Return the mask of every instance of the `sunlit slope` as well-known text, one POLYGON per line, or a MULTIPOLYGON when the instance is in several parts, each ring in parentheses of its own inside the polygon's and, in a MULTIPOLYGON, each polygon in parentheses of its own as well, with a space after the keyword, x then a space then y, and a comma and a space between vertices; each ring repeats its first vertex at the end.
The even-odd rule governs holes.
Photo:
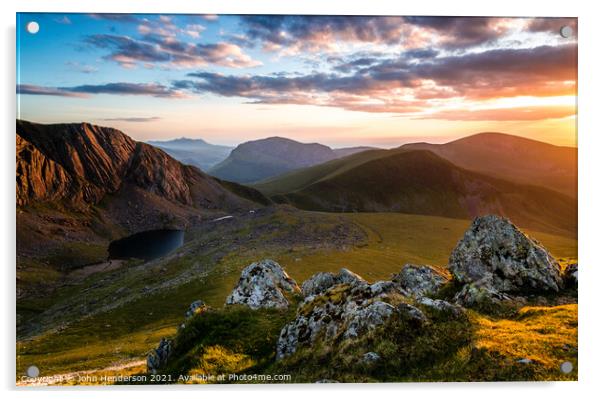
POLYGON ((576 197, 577 181, 577 148, 563 147, 502 133, 481 133, 444 144, 413 143, 389 150, 374 150, 364 152, 310 167, 297 170, 256 183, 254 186, 268 195, 282 194, 297 191, 309 185, 347 171, 369 161, 413 150, 429 150, 460 167, 513 182, 539 186, 561 192, 572 197, 576 197))
MULTIPOLYGON (((365 231, 366 237, 361 243, 334 250, 316 244, 290 243, 286 237, 302 228, 318 231, 330 227, 333 215, 302 212, 297 216, 279 213, 274 220, 281 221, 277 230, 258 229, 253 244, 243 244, 249 238, 249 231, 235 224, 226 230, 191 236, 188 243, 172 256, 141 268, 123 269, 105 290, 113 293, 126 286, 126 293, 134 293, 144 286, 153 287, 172 275, 191 275, 191 281, 147 294, 113 309, 101 312, 86 318, 70 316, 71 306, 65 306, 61 313, 71 324, 58 330, 52 329, 34 338, 19 340, 17 347, 18 361, 17 372, 22 374, 29 365, 36 364, 46 375, 70 371, 106 367, 118 362, 127 362, 142 358, 150 349, 154 348, 161 337, 174 334, 189 304, 196 299, 201 299, 214 307, 221 307, 229 293, 236 284, 244 267, 257 259, 270 258, 281 264, 294 279, 300 283, 315 273, 321 271, 337 271, 342 267, 347 267, 371 281, 387 279, 407 262, 426 263, 445 269, 450 252, 470 224, 470 220, 392 213, 365 213, 336 215, 344 220, 355 224, 365 231), (267 235, 278 235, 281 245, 266 247, 267 235), (207 273, 199 273, 195 268, 198 263, 207 268, 207 273), (215 246, 201 246, 204 240, 215 242, 215 246), (229 240, 240 241, 234 251, 229 240), (220 254, 219 260, 214 260, 215 254, 220 254)), ((567 237, 526 230, 527 234, 538 240, 564 263, 577 257, 577 237, 567 237)), ((99 281, 110 278, 114 271, 91 276, 79 285, 61 288, 54 300, 79 304, 84 300, 96 300, 95 295, 106 295, 106 291, 98 292, 90 288, 82 299, 81 290, 95 286, 99 281)), ((20 301, 20 306, 43 311, 51 307, 52 301, 20 301)))
POLYGON ((400 148, 410 150, 425 149, 433 152, 461 167, 520 183, 542 186, 565 194, 573 197, 577 197, 577 148, 558 146, 517 136, 499 133, 481 133, 441 145, 424 143, 407 144, 400 148))
POLYGON ((319 181, 324 180, 351 169, 369 161, 394 154, 405 150, 394 149, 396 150, 371 150, 352 155, 313 166, 296 170, 268 179, 259 182, 252 185, 267 195, 283 194, 293 192, 301 189, 319 181))
POLYGON ((429 151, 410 151, 372 160, 326 179, 322 179, 295 192, 272 197, 277 201, 290 203, 302 209, 335 212, 396 212, 470 219, 478 215, 491 214, 506 216, 519 225, 544 231, 574 231, 576 227, 577 204, 574 199, 554 191, 539 187, 514 183, 473 172, 456 166, 429 151))

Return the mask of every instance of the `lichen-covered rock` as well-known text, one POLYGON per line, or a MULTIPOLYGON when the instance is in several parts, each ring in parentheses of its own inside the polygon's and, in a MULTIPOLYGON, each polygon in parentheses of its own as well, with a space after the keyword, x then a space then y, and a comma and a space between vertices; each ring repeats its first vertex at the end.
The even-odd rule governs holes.
POLYGON ((303 283, 301 289, 303 296, 306 297, 319 294, 325 291, 334 285, 338 284, 336 277, 333 273, 327 272, 320 272, 315 274, 303 283))
POLYGON ((329 272, 319 272, 315 274, 303 283, 301 289, 304 297, 321 294, 333 286, 339 284, 348 284, 352 285, 363 284, 367 284, 366 280, 357 274, 345 268, 342 268, 337 275, 329 272))
POLYGON ((368 288, 372 296, 375 297, 388 295, 396 293, 406 296, 408 296, 407 292, 391 281, 378 281, 368 286, 368 288))
POLYGON ((361 360, 361 364, 372 365, 378 362, 381 358, 381 356, 375 352, 367 352, 362 356, 361 360))
POLYGON ((447 302, 448 301, 437 299, 432 299, 428 297, 421 297, 417 299, 417 303, 428 308, 433 309, 438 312, 452 316, 454 318, 458 318, 465 315, 465 310, 461 306, 447 302))
POLYGON ((561 284, 560 271, 559 265, 549 252, 538 242, 528 237, 507 219, 491 215, 476 218, 452 252, 449 262, 449 268, 456 280, 465 284, 479 282, 479 286, 498 293, 525 293, 541 291, 558 291, 561 284))
POLYGON ((301 291, 297 284, 282 268, 279 264, 272 260, 266 259, 252 264, 246 267, 242 272, 238 284, 227 298, 226 305, 241 304, 248 306, 253 309, 264 308, 284 308, 288 307, 288 301, 283 292, 295 293, 301 291))
POLYGON ((282 329, 277 345, 277 360, 296 352, 298 347, 310 345, 320 338, 330 344, 338 340, 357 339, 379 326, 387 322, 392 315, 397 315, 412 328, 423 325, 427 319, 421 311, 413 306, 403 303, 393 306, 392 300, 399 297, 391 294, 399 292, 393 283, 387 282, 380 282, 370 285, 363 280, 355 280, 354 284, 345 283, 336 285, 318 295, 312 295, 306 298, 299 306, 296 319, 282 329))
POLYGON ((454 296, 454 302, 465 307, 473 307, 493 305, 497 305, 505 301, 513 299, 509 296, 499 292, 486 285, 475 283, 464 285, 460 291, 454 296))
POLYGON ((367 281, 357 274, 345 268, 341 268, 343 269, 340 269, 339 273, 336 278, 338 283, 341 284, 350 284, 352 285, 366 283, 366 282, 367 281))
POLYGON ((376 301, 364 306, 358 307, 352 314, 348 314, 346 318, 348 318, 347 326, 343 335, 346 338, 356 338, 361 335, 377 326, 384 324, 385 322, 396 310, 394 306, 388 303, 380 301, 376 301))
POLYGON ((392 281, 396 283, 411 295, 415 297, 419 297, 432 295, 436 293, 442 285, 448 281, 448 278, 430 266, 426 265, 406 264, 397 275, 393 277, 392 281))
POLYGON ((188 309, 185 314, 186 319, 193 317, 194 315, 202 313, 206 311, 209 307, 201 300, 196 300, 190 304, 188 309))
POLYGON ((573 263, 568 265, 565 269, 563 273, 563 279, 565 283, 566 286, 576 286, 578 283, 578 265, 577 263, 573 263))
POLYGON ((156 374, 158 370, 159 370, 165 366, 172 352, 172 341, 162 338, 157 348, 153 350, 148 354, 147 359, 147 369, 148 373, 152 374, 156 374))

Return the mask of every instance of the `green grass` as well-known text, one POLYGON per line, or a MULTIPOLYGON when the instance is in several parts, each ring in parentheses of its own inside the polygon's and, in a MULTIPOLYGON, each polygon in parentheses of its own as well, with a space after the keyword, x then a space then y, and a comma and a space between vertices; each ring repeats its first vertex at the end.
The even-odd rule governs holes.
POLYGON ((230 373, 259 371, 264 369, 273 362, 277 339, 283 326, 294 317, 294 306, 286 310, 267 309, 253 310, 243 306, 229 306, 222 309, 209 311, 196 316, 186 322, 186 327, 177 333, 175 340, 173 361, 162 371, 177 376, 182 374, 186 375, 203 374, 226 374, 230 373))
MULTIPOLYGON (((17 345, 17 375, 21 375, 29 365, 36 364, 44 375, 73 371, 107 367, 114 363, 140 358, 157 345, 161 337, 175 335, 177 326, 183 321, 185 310, 192 301, 202 299, 214 308, 222 307, 228 294, 237 283, 241 270, 249 264, 262 258, 271 258, 280 263, 299 284, 318 271, 337 271, 342 267, 346 267, 372 281, 387 279, 407 262, 426 263, 445 269, 450 252, 469 225, 470 221, 437 217, 385 213, 381 214, 340 214, 302 213, 281 211, 265 219, 251 221, 235 231, 220 227, 209 233, 191 231, 192 236, 179 251, 183 255, 141 270, 128 267, 115 271, 109 285, 92 290, 99 298, 111 295, 123 285, 134 292, 185 272, 198 263, 206 266, 207 273, 195 277, 188 283, 147 295, 111 310, 85 318, 73 316, 68 320, 73 323, 59 331, 44 333, 28 340, 20 340, 17 345), (367 236, 353 245, 345 245, 336 250, 312 243, 279 241, 280 238, 294 233, 319 235, 334 228, 339 220, 359 226, 367 236), (241 237, 262 228, 264 232, 246 244, 240 244, 236 250, 223 250, 218 243, 230 246, 225 240, 241 237), (206 245, 201 249, 200 242, 210 243, 217 239, 216 246, 206 245)), ((41 298, 37 303, 19 300, 19 306, 33 305, 39 311, 58 303, 69 303, 81 301, 81 289, 91 287, 108 274, 92 275, 79 285, 63 288, 45 302, 41 298)), ((526 232, 539 240, 557 257, 576 260, 577 244, 575 239, 530 231, 526 232)), ((223 342, 214 341, 206 347, 212 347, 210 357, 221 351, 232 360, 232 367, 236 368, 250 359, 257 364, 257 360, 247 353, 231 348, 223 342)))

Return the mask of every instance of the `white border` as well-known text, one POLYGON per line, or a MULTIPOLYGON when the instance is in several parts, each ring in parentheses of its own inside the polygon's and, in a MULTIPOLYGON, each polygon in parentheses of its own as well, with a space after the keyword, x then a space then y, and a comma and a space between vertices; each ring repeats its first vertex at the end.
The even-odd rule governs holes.
POLYGON ((2 389, 8 391, 6 397, 81 398, 84 394, 86 398, 140 396, 151 398, 208 396, 258 398, 272 397, 303 398, 319 395, 352 398, 375 394, 381 397, 412 396, 444 398, 463 397, 511 398, 534 395, 555 398, 599 396, 601 347, 600 299, 602 256, 598 249, 602 242, 600 209, 602 205, 600 183, 602 140, 600 97, 602 93, 600 43, 602 22, 595 1, 557 1, 531 2, 523 0, 506 0, 499 2, 467 0, 437 1, 422 0, 418 1, 282 0, 222 0, 213 2, 198 0, 140 1, 108 0, 99 1, 39 0, 3 1, 1 14, 3 32, 2 49, 2 77, 4 81, 0 107, 4 121, 1 146, 2 183, 1 208, 3 212, 0 251, 6 261, 2 263, 4 289, 2 293, 4 308, 1 332, 4 347, 0 370, 2 389), (424 15, 554 16, 579 16, 579 259, 582 266, 579 300, 579 383, 403 384, 262 386, 178 387, 161 388, 155 387, 103 389, 82 388, 76 389, 14 390, 15 286, 14 257, 15 253, 14 160, 15 97, 14 90, 15 15, 16 11, 93 12, 242 13, 424 15))

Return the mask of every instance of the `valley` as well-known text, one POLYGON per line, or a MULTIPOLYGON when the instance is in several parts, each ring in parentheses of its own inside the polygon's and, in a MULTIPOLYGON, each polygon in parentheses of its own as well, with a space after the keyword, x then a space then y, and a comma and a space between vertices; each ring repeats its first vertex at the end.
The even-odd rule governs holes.
MULTIPOLYGON (((178 162, 159 149, 132 140, 122 133, 91 125, 39 125, 19 121, 17 132, 18 153, 17 164, 17 378, 33 363, 47 376, 78 372, 93 375, 116 369, 128 374, 145 374, 141 363, 162 337, 176 337, 189 304, 200 299, 212 308, 221 309, 244 268, 261 259, 273 259, 300 283, 319 273, 334 272, 346 267, 371 282, 389 279, 406 264, 427 264, 447 277, 450 254, 475 217, 491 212, 508 217, 551 252, 563 269, 577 261, 576 201, 570 196, 546 187, 511 182, 479 171, 464 169, 430 151, 402 148, 391 150, 368 149, 295 170, 249 185, 225 181, 178 162)), ((470 325, 481 348, 491 348, 504 340, 490 331, 516 331, 516 340, 530 339, 529 323, 548 323, 547 315, 529 322, 507 316, 492 317, 472 310, 470 325)), ((545 295, 529 297, 527 306, 543 306, 555 323, 562 324, 562 336, 546 336, 550 343, 561 339, 576 347, 576 327, 563 325, 576 315, 576 298, 561 294, 557 299, 545 295)), ((223 315, 238 335, 244 323, 259 323, 248 328, 278 330, 291 316, 290 312, 271 314, 241 312, 234 316, 223 315), (228 317, 241 317, 240 325, 228 317)), ((538 356, 537 378, 559 377, 550 371, 561 354, 533 344, 530 354, 518 350, 499 356, 538 356)), ((429 380, 446 380, 443 363, 429 371, 419 369, 429 380)), ((297 382, 318 378, 300 367, 297 382)), ((458 379, 475 378, 463 365, 455 374, 458 379)), ((213 348, 226 359, 229 352, 213 348)), ((517 378, 511 370, 507 378, 517 378)), ((407 378, 420 379, 410 373, 407 378)))

